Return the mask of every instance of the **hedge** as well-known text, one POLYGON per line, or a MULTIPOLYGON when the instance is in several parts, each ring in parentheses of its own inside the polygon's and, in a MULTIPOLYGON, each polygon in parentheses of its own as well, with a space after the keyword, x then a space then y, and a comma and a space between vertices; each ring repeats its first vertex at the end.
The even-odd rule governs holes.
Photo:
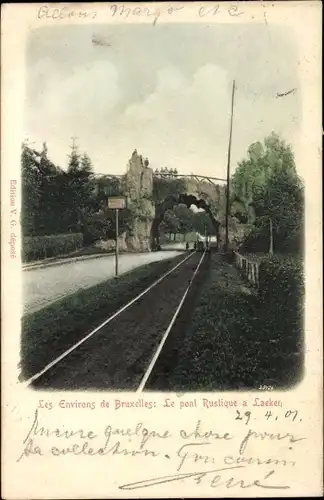
POLYGON ((264 322, 269 332, 276 332, 278 338, 282 336, 284 340, 281 341, 281 349, 287 353, 292 353, 302 359, 303 346, 304 300, 304 276, 302 259, 294 257, 271 257, 263 260, 260 265, 259 272, 259 297, 260 301, 264 306, 264 322))
POLYGON ((262 325, 260 325, 260 335, 271 340, 269 344, 269 350, 276 348, 276 363, 281 363, 288 385, 294 384, 300 380, 304 370, 304 355, 305 351, 304 336, 304 277, 303 262, 301 258, 296 256, 275 256, 271 258, 264 258, 260 265, 259 280, 260 287, 259 292, 260 309, 262 313, 262 325))
MULTIPOLYGON (((301 255, 303 253, 304 245, 304 234, 303 227, 297 227, 286 231, 281 229, 279 232, 275 231, 273 233, 273 244, 275 252, 276 252, 282 255, 297 254, 301 255)), ((239 248, 240 253, 268 253, 270 244, 269 235, 269 228, 266 226, 257 226, 251 228, 245 236, 243 241, 239 248)))
POLYGON ((303 298, 304 294, 304 276, 302 259, 297 257, 292 257, 272 256, 274 257, 262 258, 259 269, 259 290, 260 296, 263 300, 287 303, 287 302, 291 303, 291 300, 295 301, 299 298, 303 298))
POLYGON ((56 256, 63 255, 83 247, 83 233, 67 233, 69 234, 64 234, 30 237, 23 237, 22 254, 22 260, 26 262, 43 259, 56 256))

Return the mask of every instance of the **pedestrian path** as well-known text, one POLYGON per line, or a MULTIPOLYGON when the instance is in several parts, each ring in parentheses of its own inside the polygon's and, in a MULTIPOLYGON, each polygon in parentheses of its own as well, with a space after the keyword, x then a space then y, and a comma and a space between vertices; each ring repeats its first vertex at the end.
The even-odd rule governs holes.
MULTIPOLYGON (((114 277, 115 269, 115 263, 114 254, 101 257, 103 258, 75 260, 69 262, 65 262, 60 265, 39 267, 23 273, 22 279, 23 285, 23 301, 24 313, 30 313, 41 309, 47 305, 67 295, 114 277)), ((121 254, 119 257, 119 273, 122 274, 142 265, 174 257, 179 255, 179 250, 173 250, 171 251, 150 252, 139 254, 121 254)))

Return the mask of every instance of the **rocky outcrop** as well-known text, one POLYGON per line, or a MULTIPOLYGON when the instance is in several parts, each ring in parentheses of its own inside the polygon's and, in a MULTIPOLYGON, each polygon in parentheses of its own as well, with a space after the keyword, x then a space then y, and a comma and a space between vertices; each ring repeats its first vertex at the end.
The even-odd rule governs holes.
POLYGON ((149 161, 140 156, 135 149, 129 161, 126 174, 122 182, 122 189, 127 198, 127 206, 131 212, 132 216, 131 225, 126 234, 126 244, 129 251, 136 251, 145 252, 151 250, 151 239, 150 241, 151 228, 155 215, 155 206, 153 200, 153 171, 149 166, 149 161))
MULTIPOLYGON (((116 244, 114 239, 109 239, 105 240, 100 240, 95 243, 95 247, 108 251, 115 251, 116 244)), ((124 233, 118 237, 118 248, 120 252, 127 252, 128 250, 126 240, 126 233, 124 233)))
MULTIPOLYGON (((185 178, 168 179, 160 182, 162 191, 157 190, 158 177, 153 181, 153 171, 149 166, 149 162, 134 150, 127 166, 127 172, 122 178, 120 186, 122 194, 127 197, 127 207, 131 215, 125 233, 119 236, 119 251, 138 252, 145 252, 150 251, 159 244, 159 225, 167 209, 178 203, 188 203, 182 200, 183 196, 188 198, 193 197, 193 203, 197 202, 202 209, 201 201, 206 204, 206 210, 217 227, 221 247, 225 239, 225 210, 226 196, 225 187, 207 181, 200 181, 193 176, 185 178)), ((230 241, 234 243, 238 233, 235 221, 231 219, 229 231, 230 241)), ((111 250, 115 248, 115 240, 111 239, 100 243, 101 247, 111 250)))
MULTIPOLYGON (((127 167, 127 171, 121 180, 120 187, 120 191, 127 199, 127 209, 130 214, 127 230, 118 238, 118 245, 121 252, 125 251, 130 252, 147 252, 151 250, 151 228, 155 215, 155 206, 153 200, 153 171, 149 166, 149 162, 140 155, 134 150, 127 167)), ((115 239, 110 239, 98 242, 97 246, 109 250, 115 250, 115 239)))
POLYGON ((144 252, 151 251, 151 241, 150 236, 153 219, 141 220, 138 218, 136 218, 133 223, 132 232, 126 235, 126 242, 128 251, 133 252, 144 252))
POLYGON ((138 154, 136 149, 134 150, 128 164, 126 174, 122 181, 123 191, 129 199, 131 201, 133 201, 148 197, 152 198, 153 188, 153 170, 149 166, 148 159, 143 160, 143 156, 138 154))
POLYGON ((219 213, 223 213, 225 210, 225 187, 220 185, 216 185, 210 182, 206 181, 199 181, 193 176, 184 180, 185 192, 186 194, 195 196, 197 199, 201 198, 205 200, 208 204, 212 208, 219 213))

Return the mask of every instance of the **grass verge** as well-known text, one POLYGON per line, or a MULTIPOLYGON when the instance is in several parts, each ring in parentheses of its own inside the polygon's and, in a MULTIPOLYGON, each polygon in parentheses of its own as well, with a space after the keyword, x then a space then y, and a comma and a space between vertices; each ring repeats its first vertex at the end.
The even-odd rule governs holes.
POLYGON ((109 251, 98 247, 92 246, 88 246, 74 251, 66 254, 59 255, 45 259, 41 259, 33 261, 22 261, 23 265, 27 267, 32 266, 39 264, 44 264, 54 262, 71 259, 72 258, 85 256, 96 255, 109 255, 114 254, 114 251, 109 251))
POLYGON ((168 271, 185 257, 181 255, 174 258, 142 266, 123 275, 117 280, 111 279, 89 288, 81 290, 58 301, 36 312, 23 316, 21 327, 21 381, 28 378, 42 369, 51 361, 79 340, 90 331, 149 286, 164 273, 168 271))
POLYGON ((90 246, 84 247, 79 250, 74 252, 72 256, 74 257, 91 255, 104 254, 113 254, 116 252, 113 250, 108 250, 92 245, 90 246))
POLYGON ((271 386, 275 389, 289 388, 300 380, 302 373, 304 351, 303 340, 303 314, 296 300, 294 311, 291 310, 291 305, 275 302, 266 302, 245 286, 242 278, 234 267, 213 254, 208 277, 196 302, 191 323, 185 332, 178 361, 174 369, 169 372, 168 390, 189 391, 237 390, 257 389, 263 385, 271 386), (285 318, 289 315, 295 319, 288 324, 285 318))

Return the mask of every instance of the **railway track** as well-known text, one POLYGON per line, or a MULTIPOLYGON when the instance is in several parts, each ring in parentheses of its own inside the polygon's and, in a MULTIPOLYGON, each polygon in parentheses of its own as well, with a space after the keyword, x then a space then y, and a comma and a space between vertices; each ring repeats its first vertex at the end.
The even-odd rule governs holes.
POLYGON ((130 390, 140 392, 146 389, 152 377, 157 362, 161 357, 166 342, 171 336, 178 318, 182 314, 190 294, 192 295, 206 255, 194 252, 186 257, 141 293, 121 308, 37 373, 23 384, 38 389, 85 390, 130 390))

